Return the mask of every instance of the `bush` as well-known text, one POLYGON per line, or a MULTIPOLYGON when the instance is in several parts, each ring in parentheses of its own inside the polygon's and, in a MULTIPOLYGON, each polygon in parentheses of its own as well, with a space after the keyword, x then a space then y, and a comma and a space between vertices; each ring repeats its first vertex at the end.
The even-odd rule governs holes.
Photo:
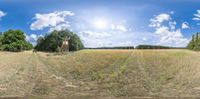
POLYGON ((38 40, 38 42, 36 46, 35 47, 36 50, 41 51, 54 52, 59 51, 60 46, 61 48, 62 43, 66 37, 70 37, 71 39, 69 41, 69 50, 71 51, 75 51, 80 50, 84 48, 83 44, 78 36, 74 33, 68 30, 63 30, 61 31, 54 31, 46 35, 43 39, 41 36, 38 40))

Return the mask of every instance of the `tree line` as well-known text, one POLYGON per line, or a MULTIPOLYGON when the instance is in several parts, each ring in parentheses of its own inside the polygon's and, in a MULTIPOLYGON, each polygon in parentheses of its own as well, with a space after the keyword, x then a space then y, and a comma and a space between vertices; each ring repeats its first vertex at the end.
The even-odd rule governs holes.
MULTIPOLYGON (((133 46, 125 46, 111 47, 107 47, 89 48, 84 48, 84 46, 81 40, 77 34, 68 30, 57 31, 53 31, 49 33, 45 33, 47 34, 43 37, 39 37, 37 41, 37 43, 34 48, 33 46, 30 42, 26 41, 26 37, 24 32, 20 30, 14 30, 10 29, 10 30, 4 32, 0 32, 0 51, 12 51, 16 52, 21 51, 34 49, 39 51, 54 52, 59 52, 60 49, 63 41, 66 37, 70 37, 69 44, 70 47, 69 48, 70 51, 77 51, 83 49, 184 49, 184 47, 174 47, 155 45, 139 45, 135 47, 133 46)), ((192 39, 187 46, 188 49, 193 50, 200 50, 200 33, 197 33, 192 36, 192 39)))
POLYGON ((94 48, 90 47, 86 47, 85 49, 134 49, 134 46, 120 46, 116 47, 98 47, 94 48))
POLYGON ((39 51, 54 52, 59 51, 60 48, 62 44, 62 42, 66 37, 70 37, 69 44, 70 47, 69 48, 70 51, 76 51, 80 50, 84 48, 84 46, 82 42, 78 36, 74 33, 68 30, 56 31, 51 32, 46 34, 44 37, 40 37, 38 38, 36 46, 34 48, 33 46, 30 42, 26 41, 26 37, 24 32, 20 30, 13 30, 11 29, 5 32, 1 32, 0 35, 0 51, 8 51, 17 52, 21 51, 34 49, 39 51))
POLYGON ((154 45, 140 45, 136 46, 136 49, 185 49, 185 47, 172 47, 168 46, 154 45))
POLYGON ((125 46, 111 47, 104 47, 90 48, 89 47, 84 49, 185 49, 185 47, 171 47, 167 46, 153 45, 139 45, 135 47, 133 46, 125 46))

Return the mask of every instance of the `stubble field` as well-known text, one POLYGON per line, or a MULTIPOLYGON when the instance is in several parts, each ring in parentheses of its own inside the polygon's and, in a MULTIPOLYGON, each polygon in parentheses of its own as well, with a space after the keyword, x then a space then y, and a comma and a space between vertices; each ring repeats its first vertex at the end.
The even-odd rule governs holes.
POLYGON ((41 52, 33 53, 30 51, 16 53, 8 52, 0 52, 0 97, 20 97, 22 98, 27 97, 35 99, 37 98, 42 99, 51 97, 52 98, 79 97, 87 99, 90 97, 99 97, 122 98, 128 97, 137 98, 166 97, 200 97, 200 53, 187 50, 182 50, 176 49, 178 50, 84 50, 77 52, 72 52, 62 55, 58 55, 55 53, 45 53, 41 52))

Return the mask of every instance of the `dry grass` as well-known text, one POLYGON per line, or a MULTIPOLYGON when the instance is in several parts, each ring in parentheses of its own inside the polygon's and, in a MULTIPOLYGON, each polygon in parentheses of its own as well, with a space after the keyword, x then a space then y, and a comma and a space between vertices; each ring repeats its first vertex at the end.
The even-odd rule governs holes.
POLYGON ((92 97, 98 96, 99 97, 200 97, 200 53, 186 50, 83 50, 78 52, 68 53, 64 55, 57 55, 54 53, 46 53, 38 52, 38 54, 33 54, 31 51, 18 53, 0 52, 0 97, 22 97, 26 96, 43 97, 69 97, 73 96, 92 97))

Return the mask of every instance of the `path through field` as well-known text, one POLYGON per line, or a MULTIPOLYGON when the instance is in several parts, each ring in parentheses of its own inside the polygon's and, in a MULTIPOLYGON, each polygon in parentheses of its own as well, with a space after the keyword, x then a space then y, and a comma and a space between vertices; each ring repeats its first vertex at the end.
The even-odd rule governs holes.
POLYGON ((0 97, 26 97, 35 99, 39 98, 53 98, 78 97, 89 99, 87 97, 133 97, 137 98, 164 97, 200 97, 200 53, 186 50, 83 50, 83 51, 68 53, 64 55, 58 55, 55 53, 41 53, 43 52, 34 53, 30 52, 32 51, 15 53, 7 52, 0 52, 0 97))

